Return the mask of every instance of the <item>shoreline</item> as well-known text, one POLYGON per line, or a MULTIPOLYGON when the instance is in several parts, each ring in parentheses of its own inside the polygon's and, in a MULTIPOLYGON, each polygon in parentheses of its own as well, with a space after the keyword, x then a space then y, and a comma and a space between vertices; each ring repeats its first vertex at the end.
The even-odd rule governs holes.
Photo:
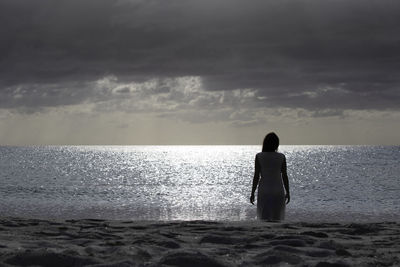
POLYGON ((282 222, 240 221, 235 222, 223 221, 124 221, 92 219, 66 220, 52 220, 0 217, 0 266, 25 266, 29 265, 48 266, 258 266, 272 265, 277 266, 400 266, 400 222, 354 223, 318 222, 282 222))

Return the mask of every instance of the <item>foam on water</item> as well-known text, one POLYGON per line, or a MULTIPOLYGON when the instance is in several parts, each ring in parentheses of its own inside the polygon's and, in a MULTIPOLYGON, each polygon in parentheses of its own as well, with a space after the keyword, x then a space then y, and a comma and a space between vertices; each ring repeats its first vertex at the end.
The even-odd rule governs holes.
MULTIPOLYGON (((94 218, 148 220, 244 220, 255 219, 256 209, 248 202, 254 168, 254 158, 260 146, 43 146, 39 147, 0 147, 0 192, 1 196, 0 211, 1 216, 14 216, 64 219, 71 218, 94 218)), ((287 208, 287 221, 305 220, 346 221, 371 221, 400 220, 400 193, 399 172, 400 146, 281 146, 279 150, 287 156, 292 201, 287 208)))

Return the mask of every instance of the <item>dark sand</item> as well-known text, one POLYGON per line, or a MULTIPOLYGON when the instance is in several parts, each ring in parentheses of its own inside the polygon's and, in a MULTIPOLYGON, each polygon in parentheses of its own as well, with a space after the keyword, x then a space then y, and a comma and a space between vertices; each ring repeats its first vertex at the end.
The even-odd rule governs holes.
POLYGON ((289 266, 400 266, 400 223, 339 224, 335 223, 272 223, 252 221, 248 222, 218 222, 196 221, 170 222, 151 222, 84 220, 50 221, 31 219, 3 218, 0 222, 0 266, 111 266, 289 266))

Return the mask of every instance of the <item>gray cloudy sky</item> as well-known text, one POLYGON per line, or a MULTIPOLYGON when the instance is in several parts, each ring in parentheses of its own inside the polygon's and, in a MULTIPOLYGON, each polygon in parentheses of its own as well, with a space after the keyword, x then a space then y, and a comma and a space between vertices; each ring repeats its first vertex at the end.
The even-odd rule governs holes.
POLYGON ((400 122, 400 2, 381 0, 282 0, 278 1, 208 0, 57 0, 0 0, 0 144, 258 144, 267 132, 276 131, 284 144, 400 144, 400 122))

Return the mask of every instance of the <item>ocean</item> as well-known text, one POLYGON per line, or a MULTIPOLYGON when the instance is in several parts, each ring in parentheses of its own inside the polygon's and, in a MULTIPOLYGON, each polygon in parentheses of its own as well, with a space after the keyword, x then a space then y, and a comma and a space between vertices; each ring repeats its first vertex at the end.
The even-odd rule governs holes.
MULTIPOLYGON (((28 146, 24 147, 0 146, 0 216, 52 219, 76 219, 87 218, 129 220, 218 220, 240 221, 256 219, 256 206, 251 205, 249 200, 254 169, 255 154, 260 151, 261 146, 28 146)), ((286 154, 291 195, 291 200, 286 209, 286 221, 326 221, 349 222, 400 221, 400 146, 280 146, 279 151, 286 154)))

